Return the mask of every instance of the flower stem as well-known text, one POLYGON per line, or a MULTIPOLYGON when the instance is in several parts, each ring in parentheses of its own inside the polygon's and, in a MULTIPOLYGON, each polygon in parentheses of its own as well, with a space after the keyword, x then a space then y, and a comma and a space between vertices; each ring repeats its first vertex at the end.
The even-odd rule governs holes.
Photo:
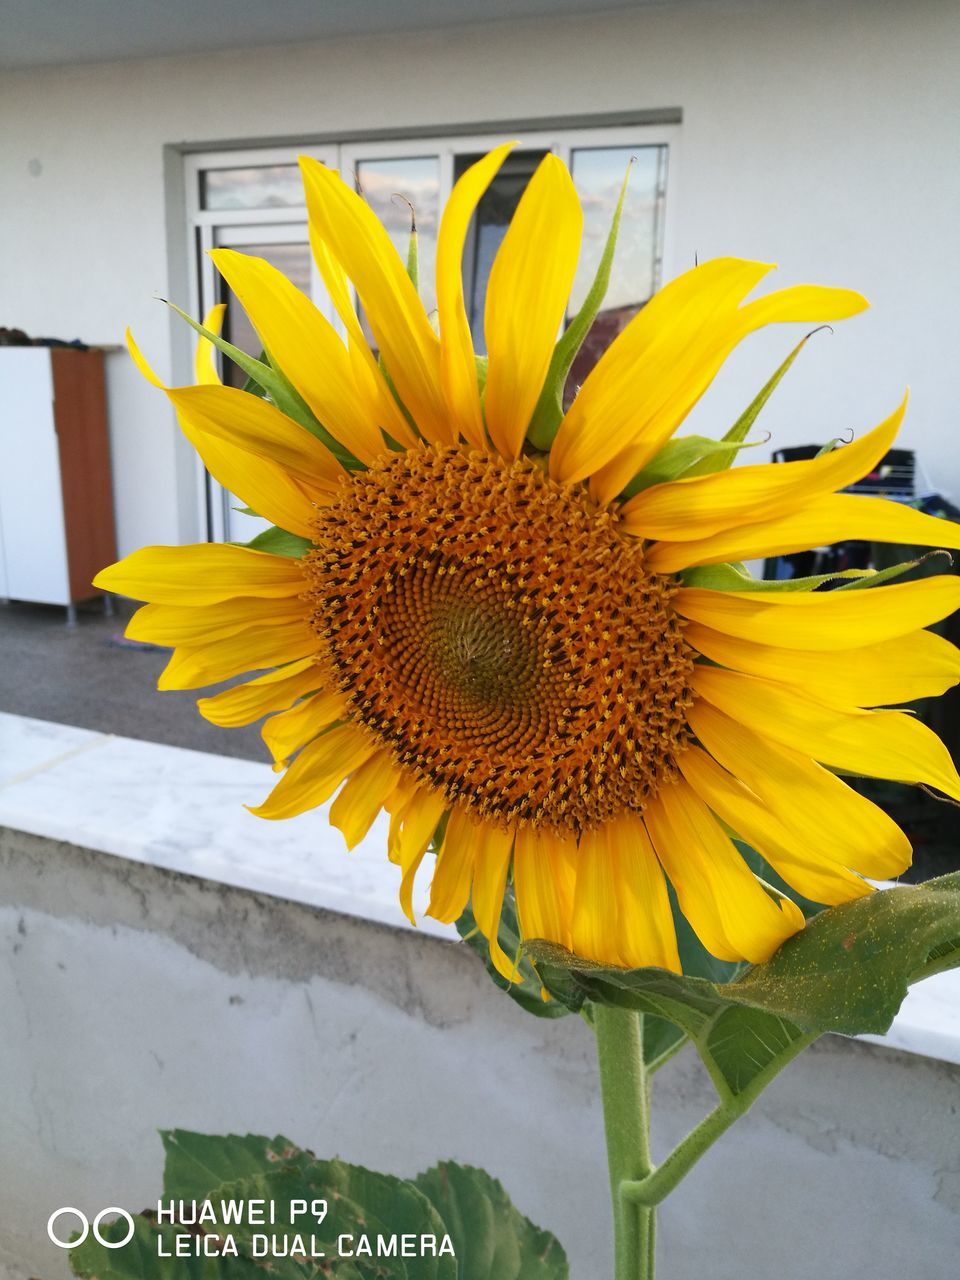
POLYGON ((652 1171, 649 1138, 649 1098, 647 1074, 643 1054, 643 1014, 598 1004, 593 1009, 615 1230, 615 1280, 654 1280, 655 1206, 642 1204, 621 1194, 623 1184, 642 1182, 652 1171))
POLYGON ((741 1092, 735 1095, 727 1089, 722 1093, 719 1105, 687 1135, 657 1169, 647 1164, 648 1173, 636 1180, 627 1179, 620 1184, 620 1194, 623 1199, 653 1209, 674 1189, 693 1166, 729 1127, 750 1108, 761 1092, 788 1063, 818 1038, 818 1033, 809 1033, 799 1037, 763 1070, 759 1072, 741 1092))

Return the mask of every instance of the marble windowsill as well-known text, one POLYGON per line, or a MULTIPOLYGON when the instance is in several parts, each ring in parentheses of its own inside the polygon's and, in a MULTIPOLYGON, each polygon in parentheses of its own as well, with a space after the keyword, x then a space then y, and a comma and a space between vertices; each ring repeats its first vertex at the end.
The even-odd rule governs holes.
MULTIPOLYGON (((360 846, 347 854, 340 833, 329 825, 324 809, 279 823, 257 819, 242 806, 259 802, 276 779, 268 765, 109 735, 0 712, 0 826, 77 844, 93 850, 379 922, 400 929, 412 928, 398 906, 399 871, 385 856, 387 821, 381 816, 360 846)), ((863 1039, 960 1065, 960 969, 927 980, 912 989, 887 1035, 863 1039)), ((424 916, 428 876, 423 876, 413 899, 421 931, 456 941, 456 930, 424 916)))

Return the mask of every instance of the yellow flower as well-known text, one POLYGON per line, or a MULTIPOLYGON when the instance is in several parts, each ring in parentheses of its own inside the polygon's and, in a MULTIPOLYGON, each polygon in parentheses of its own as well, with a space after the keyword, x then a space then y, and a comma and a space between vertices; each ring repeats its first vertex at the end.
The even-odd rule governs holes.
POLYGON ((256 814, 278 820, 333 800, 329 816, 353 847, 383 808, 390 812, 389 856, 400 866, 400 899, 410 918, 413 879, 444 818, 428 913, 452 922, 469 902, 501 973, 514 972, 495 940, 506 883, 512 875, 522 930, 609 965, 680 967, 665 878, 704 945, 718 958, 762 961, 804 922, 797 906, 756 879, 730 838, 735 834, 760 851, 791 888, 825 905, 869 892, 862 876, 893 877, 909 865, 910 844, 891 819, 837 777, 842 772, 926 784, 960 800, 960 780, 941 741, 907 712, 880 708, 939 693, 960 679, 959 652, 925 628, 960 605, 960 579, 946 575, 867 590, 789 593, 693 584, 687 571, 852 538, 960 547, 960 529, 883 499, 836 494, 871 470, 891 447, 905 407, 850 444, 806 462, 748 466, 653 484, 625 499, 625 486, 658 456, 740 339, 770 322, 841 320, 867 305, 853 292, 802 285, 745 301, 770 266, 728 258, 703 263, 666 286, 627 326, 586 379, 545 454, 526 442, 574 281, 583 217, 566 168, 548 155, 527 187, 491 270, 485 311, 486 375, 482 388, 462 295, 461 259, 469 219, 509 148, 484 157, 457 184, 444 215, 437 248, 438 337, 386 232, 356 192, 314 159, 302 161, 315 259, 348 334, 345 343, 309 300, 265 261, 221 249, 212 256, 300 403, 311 431, 268 400, 217 384, 208 343, 198 354, 198 385, 167 390, 185 432, 214 476, 264 518, 306 542, 300 558, 232 545, 144 548, 99 575, 98 586, 147 600, 127 634, 175 649, 159 687, 187 689, 265 671, 198 704, 209 721, 228 726, 257 721, 283 775, 256 814), (358 323, 349 284, 360 299, 380 356, 372 354, 358 323))

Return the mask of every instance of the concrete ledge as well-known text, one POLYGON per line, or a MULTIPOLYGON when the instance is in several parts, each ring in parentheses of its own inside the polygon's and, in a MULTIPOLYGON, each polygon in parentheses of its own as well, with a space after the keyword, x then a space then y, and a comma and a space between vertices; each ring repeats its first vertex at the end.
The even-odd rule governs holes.
MULTIPOLYGON (((325 807, 292 820, 268 823, 249 814, 243 805, 258 803, 276 780, 269 766, 170 746, 112 736, 0 712, 0 826, 56 840, 65 840, 92 850, 195 876, 215 884, 244 889, 407 930, 411 927, 398 905, 399 870, 386 859, 387 821, 382 815, 356 850, 347 854, 340 833, 329 825, 325 807)), ((887 1036, 863 1039, 960 1065, 960 970, 932 978, 912 989, 887 1036)), ((457 932, 424 916, 429 876, 423 874, 414 899, 420 931, 455 942, 457 932)))
MULTIPOLYGON (((100 733, 0 712, 0 826, 77 844, 89 849, 243 888, 407 929, 411 928, 398 903, 400 872, 386 857, 387 819, 381 814, 363 842, 349 854, 339 831, 329 825, 326 807, 283 822, 256 819, 244 806, 258 804, 278 780, 269 765, 100 733)), ((455 940, 456 930, 424 916, 429 876, 425 876, 413 898, 420 931, 455 940)))

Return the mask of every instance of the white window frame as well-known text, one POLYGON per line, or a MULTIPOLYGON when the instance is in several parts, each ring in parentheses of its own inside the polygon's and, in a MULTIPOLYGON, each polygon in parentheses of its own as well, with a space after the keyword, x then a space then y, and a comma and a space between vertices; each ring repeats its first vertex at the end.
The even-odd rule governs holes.
MULTIPOLYGON (((440 132, 385 140, 357 140, 310 145, 253 147, 195 152, 183 156, 186 205, 187 262, 190 266, 189 303, 193 314, 200 316, 216 296, 216 273, 207 251, 232 238, 236 230, 251 233, 247 243, 264 240, 264 232, 275 232, 282 240, 300 241, 306 233, 306 205, 235 210, 204 210, 200 204, 201 175, 209 170, 294 164, 299 155, 309 155, 347 175, 355 172, 362 163, 376 160, 439 156, 440 166, 440 207, 441 215, 452 189, 457 155, 485 153, 505 140, 503 131, 447 135, 440 132)), ((594 147, 666 146, 667 160, 660 193, 663 207, 659 254, 654 267, 655 289, 673 274, 678 190, 680 127, 674 124, 639 123, 635 125, 541 128, 518 131, 519 149, 551 151, 569 167, 573 150, 594 147)), ((227 527, 230 496, 208 473, 197 458, 197 502, 201 530, 210 541, 223 541, 227 527)), ((311 275, 312 294, 319 308, 342 334, 342 329, 313 263, 311 275)))

